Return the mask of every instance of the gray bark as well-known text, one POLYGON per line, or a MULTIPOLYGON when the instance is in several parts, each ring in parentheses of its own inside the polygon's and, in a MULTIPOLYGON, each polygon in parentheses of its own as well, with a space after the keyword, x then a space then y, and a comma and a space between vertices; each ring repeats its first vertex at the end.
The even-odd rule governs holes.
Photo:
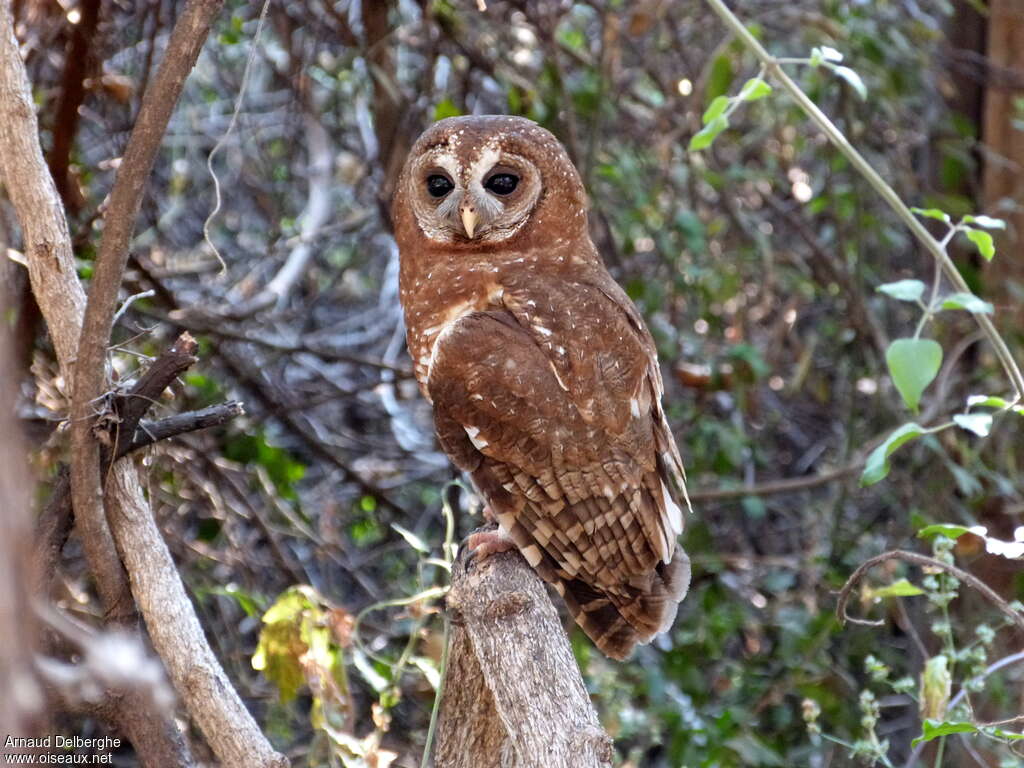
POLYGON ((435 763, 438 768, 603 768, 612 764, 612 742, 601 727, 575 661, 569 641, 542 581, 518 553, 503 553, 474 564, 467 573, 461 557, 453 569, 452 586, 447 601, 453 624, 450 641, 449 666, 439 723, 435 763))
MULTIPOLYGON (((127 458, 114 464, 104 494, 110 508, 110 529, 130 579, 131 591, 140 609, 154 645, 193 722, 200 728, 219 761, 225 766, 244 768, 287 766, 288 761, 270 746, 228 679, 210 647, 145 498, 135 466, 127 458)), ((65 379, 72 382, 87 299, 75 271, 69 234, 61 203, 42 155, 30 87, 14 34, 9 0, 0 0, 0 173, 21 225, 32 288, 45 318, 65 379)), ((176 765, 179 761, 153 759, 152 765, 176 765)), ((149 731, 158 731, 158 722, 149 731)))

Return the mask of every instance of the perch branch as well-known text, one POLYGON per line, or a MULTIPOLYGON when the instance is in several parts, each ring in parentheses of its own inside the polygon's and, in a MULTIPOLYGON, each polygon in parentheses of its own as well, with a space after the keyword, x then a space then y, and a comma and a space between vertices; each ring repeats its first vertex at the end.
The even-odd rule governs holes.
POLYGON ((438 726, 435 766, 441 768, 603 768, 612 764, 612 742, 600 726, 565 633, 541 580, 517 552, 491 556, 467 572, 462 556, 455 564, 447 605, 452 615, 448 670, 438 726))

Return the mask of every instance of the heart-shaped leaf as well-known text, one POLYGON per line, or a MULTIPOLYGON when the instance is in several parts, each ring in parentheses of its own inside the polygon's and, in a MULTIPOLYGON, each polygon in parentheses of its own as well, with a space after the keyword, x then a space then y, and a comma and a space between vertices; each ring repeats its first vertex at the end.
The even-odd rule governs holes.
POLYGON ((893 341, 886 352, 886 359, 893 381, 904 401, 912 411, 917 412, 921 395, 927 386, 932 382, 939 370, 942 360, 942 348, 935 340, 906 338, 893 341))

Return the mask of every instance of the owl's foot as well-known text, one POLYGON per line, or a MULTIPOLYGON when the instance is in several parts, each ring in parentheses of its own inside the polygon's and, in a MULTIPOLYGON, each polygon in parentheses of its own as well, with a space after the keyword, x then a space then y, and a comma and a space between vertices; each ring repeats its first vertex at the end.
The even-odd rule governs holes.
POLYGON ((484 530, 478 530, 469 535, 463 544, 467 552, 465 562, 466 569, 469 570, 476 564, 495 554, 508 551, 515 550, 516 546, 508 534, 497 527, 484 530))

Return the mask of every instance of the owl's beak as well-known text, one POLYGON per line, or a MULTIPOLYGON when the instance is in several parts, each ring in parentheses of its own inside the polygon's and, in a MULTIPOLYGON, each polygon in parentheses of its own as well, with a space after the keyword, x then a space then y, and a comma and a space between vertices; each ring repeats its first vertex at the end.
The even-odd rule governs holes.
POLYGON ((475 230, 478 222, 478 215, 474 209, 463 207, 460 211, 462 224, 467 238, 473 239, 475 230))

